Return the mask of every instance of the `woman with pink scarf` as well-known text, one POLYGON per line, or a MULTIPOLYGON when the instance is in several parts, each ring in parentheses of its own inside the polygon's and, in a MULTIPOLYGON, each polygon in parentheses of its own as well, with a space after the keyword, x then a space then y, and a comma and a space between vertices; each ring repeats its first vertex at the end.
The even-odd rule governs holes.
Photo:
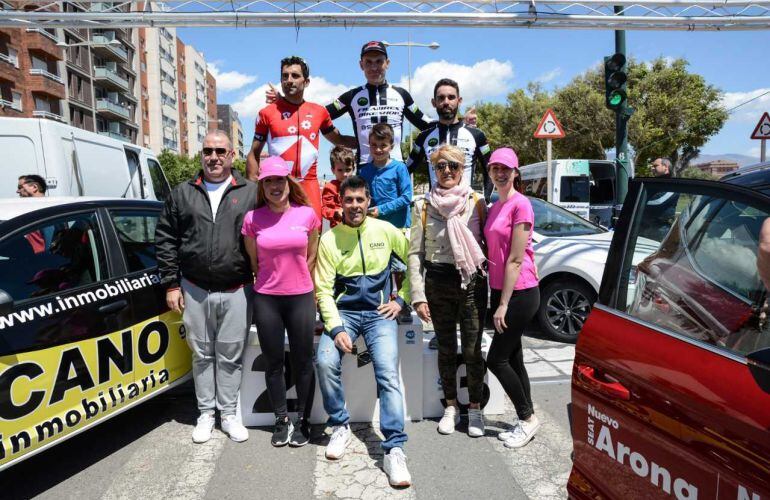
POLYGON ((455 146, 445 145, 434 152, 430 158, 437 180, 425 198, 414 203, 408 265, 411 288, 412 305, 422 320, 433 323, 438 344, 438 367, 447 407, 438 425, 438 432, 451 435, 460 419, 460 410, 457 399, 457 321, 460 323, 462 353, 466 365, 470 404, 468 410, 468 434, 472 437, 484 436, 485 428, 481 406, 483 391, 484 366, 481 351, 481 344, 487 301, 487 282, 483 270, 485 257, 482 246, 482 237, 486 208, 483 196, 477 195, 463 180, 464 152, 455 146))

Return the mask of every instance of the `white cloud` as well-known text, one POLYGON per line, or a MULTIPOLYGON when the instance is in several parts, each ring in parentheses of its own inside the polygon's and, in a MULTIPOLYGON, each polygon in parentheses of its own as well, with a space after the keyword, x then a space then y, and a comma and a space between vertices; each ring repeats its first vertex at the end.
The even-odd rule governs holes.
MULTIPOLYGON (((482 99, 487 100, 492 97, 507 93, 512 87, 512 80, 514 76, 513 65, 508 61, 499 61, 495 59, 489 59, 478 62, 471 66, 451 63, 444 60, 432 62, 419 67, 414 72, 411 85, 411 93, 420 108, 430 114, 435 114, 430 103, 435 83, 442 78, 450 78, 458 82, 463 100, 466 108, 475 102, 482 99)), ((408 89, 408 77, 403 75, 397 85, 408 89)))
POLYGON ((561 68, 557 67, 537 77, 536 81, 544 84, 550 82, 555 79, 561 76, 562 72, 561 68))
POLYGON ((208 63, 207 68, 211 74, 215 77, 218 91, 227 92, 240 89, 256 81, 258 76, 254 75, 247 75, 236 71, 222 72, 215 63, 208 63))
POLYGON ((751 99, 755 99, 732 112, 729 121, 740 122, 753 122, 755 125, 761 117, 763 112, 770 110, 770 88, 761 88, 746 92, 726 92, 723 97, 722 102, 723 107, 728 110, 751 99))
MULTIPOLYGON (((254 125, 257 114, 262 108, 266 106, 265 97, 265 92, 269 88, 267 83, 265 83, 247 93, 238 101, 232 104, 233 108, 237 111, 244 128, 249 129, 254 125)), ((318 76, 313 76, 305 93, 305 100, 323 105, 328 104, 345 91, 353 87, 345 84, 332 83, 323 78, 318 76)), ((273 84, 277 89, 281 89, 277 84, 273 84)))

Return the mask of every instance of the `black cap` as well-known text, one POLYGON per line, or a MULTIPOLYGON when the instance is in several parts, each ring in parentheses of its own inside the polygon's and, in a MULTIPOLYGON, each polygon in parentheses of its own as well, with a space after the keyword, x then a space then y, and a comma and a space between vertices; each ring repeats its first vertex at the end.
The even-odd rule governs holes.
POLYGON ((363 45, 361 52, 361 57, 363 57, 366 52, 378 52, 384 54, 388 58, 387 49, 384 43, 380 41, 370 41, 363 45))

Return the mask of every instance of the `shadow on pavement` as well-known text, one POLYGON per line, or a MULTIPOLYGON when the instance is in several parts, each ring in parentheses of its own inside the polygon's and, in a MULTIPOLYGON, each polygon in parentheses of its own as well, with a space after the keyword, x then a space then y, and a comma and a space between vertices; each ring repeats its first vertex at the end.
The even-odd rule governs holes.
POLYGON ((0 473, 0 496, 5 499, 30 498, 41 494, 128 446, 145 435, 167 422, 174 421, 194 426, 197 416, 191 381, 145 402, 110 419, 17 464, 0 473))

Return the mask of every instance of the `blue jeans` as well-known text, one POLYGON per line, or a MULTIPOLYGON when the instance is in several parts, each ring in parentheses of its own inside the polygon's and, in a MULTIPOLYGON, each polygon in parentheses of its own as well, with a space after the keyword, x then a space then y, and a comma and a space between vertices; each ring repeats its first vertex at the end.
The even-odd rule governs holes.
MULTIPOLYGON (((339 311, 346 332, 353 343, 362 334, 372 358, 380 405, 380 427, 385 439, 381 445, 386 452, 395 447, 402 447, 407 438, 404 428, 404 408, 398 368, 398 356, 397 321, 387 320, 380 316, 377 311, 339 311)), ((337 348, 329 334, 323 334, 320 340, 316 355, 316 367, 325 410, 329 416, 329 425, 346 425, 351 418, 345 406, 345 398, 341 375, 341 360, 344 353, 337 348)))

